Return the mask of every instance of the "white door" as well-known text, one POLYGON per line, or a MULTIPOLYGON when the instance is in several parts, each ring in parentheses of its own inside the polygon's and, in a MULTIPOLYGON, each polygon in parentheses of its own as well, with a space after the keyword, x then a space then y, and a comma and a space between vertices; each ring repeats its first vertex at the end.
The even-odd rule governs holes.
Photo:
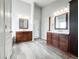
POLYGON ((12 1, 10 0, 5 0, 5 55, 6 59, 10 59, 10 57, 12 53, 12 36, 11 33, 12 35, 11 28, 11 10, 12 6, 11 5, 12 1))
POLYGON ((11 0, 0 0, 0 59, 10 59, 10 58, 12 51, 12 45, 11 32, 11 0))
POLYGON ((0 59, 4 59, 5 57, 4 53, 5 55, 4 51, 5 45, 4 47, 5 42, 4 44, 5 39, 4 41, 5 37, 5 33, 4 28, 5 27, 4 20, 4 0, 0 0, 0 59))

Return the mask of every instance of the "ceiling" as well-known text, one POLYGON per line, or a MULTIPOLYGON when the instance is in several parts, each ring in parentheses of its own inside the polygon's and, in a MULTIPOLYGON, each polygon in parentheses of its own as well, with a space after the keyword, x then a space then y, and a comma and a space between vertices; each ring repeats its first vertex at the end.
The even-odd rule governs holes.
POLYGON ((52 2, 57 1, 55 0, 21 0, 27 2, 27 3, 31 3, 34 2, 40 6, 42 7, 46 5, 51 3, 52 2))
MULTIPOLYGON (((51 3, 52 2, 59 1, 57 0, 21 0, 28 3, 33 3, 34 2, 40 6, 41 7, 43 7, 51 3)), ((68 1, 69 1, 70 0, 68 0, 68 1)))

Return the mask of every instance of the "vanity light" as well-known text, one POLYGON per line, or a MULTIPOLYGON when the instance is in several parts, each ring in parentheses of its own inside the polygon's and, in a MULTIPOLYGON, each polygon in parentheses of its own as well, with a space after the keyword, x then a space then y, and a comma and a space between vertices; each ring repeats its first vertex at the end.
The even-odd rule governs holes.
POLYGON ((58 13, 54 13, 54 16, 58 15, 56 14, 58 13))
POLYGON ((65 8, 64 8, 55 12, 54 15, 55 16, 63 14, 69 12, 69 8, 67 7, 65 8))
POLYGON ((66 11, 64 12, 69 12, 69 9, 67 8, 63 9, 66 11))
POLYGON ((22 18, 22 15, 20 14, 19 13, 18 18, 22 18))
POLYGON ((64 9, 61 9, 60 12, 63 13, 64 13, 64 9))
POLYGON ((21 18, 25 19, 29 19, 29 17, 28 16, 24 16, 21 18))
POLYGON ((29 19, 29 17, 28 16, 24 16, 19 14, 18 17, 19 18, 25 19, 29 19))

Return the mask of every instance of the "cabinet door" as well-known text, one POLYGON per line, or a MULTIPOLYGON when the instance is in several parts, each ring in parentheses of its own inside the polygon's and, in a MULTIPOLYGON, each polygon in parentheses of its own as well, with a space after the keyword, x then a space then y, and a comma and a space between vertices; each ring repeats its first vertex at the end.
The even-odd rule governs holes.
POLYGON ((32 41, 32 32, 28 32, 28 41, 32 41))
POLYGON ((52 44, 54 47, 58 47, 59 43, 58 36, 57 34, 52 34, 52 44))
POLYGON ((63 35, 60 35, 60 39, 59 46, 60 49, 67 52, 68 50, 68 37, 63 35))
POLYGON ((47 44, 52 44, 52 40, 51 42, 52 39, 51 34, 53 33, 47 33, 47 44))
POLYGON ((23 32, 24 34, 23 33, 24 41, 32 41, 32 32, 30 31, 26 32, 23 32))
POLYGON ((17 44, 18 42, 22 42, 23 40, 23 32, 16 32, 16 40, 17 44))

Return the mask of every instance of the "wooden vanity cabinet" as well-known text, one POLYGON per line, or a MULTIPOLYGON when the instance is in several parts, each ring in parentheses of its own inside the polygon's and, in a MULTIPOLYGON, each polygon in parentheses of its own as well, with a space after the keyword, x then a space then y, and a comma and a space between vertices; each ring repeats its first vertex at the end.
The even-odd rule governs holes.
POLYGON ((23 31, 19 32, 16 32, 16 43, 23 42, 32 41, 32 31, 23 31))
POLYGON ((67 52, 68 50, 68 43, 69 35, 62 34, 52 33, 47 33, 47 44, 49 44, 53 46, 62 50, 63 51, 67 52))

